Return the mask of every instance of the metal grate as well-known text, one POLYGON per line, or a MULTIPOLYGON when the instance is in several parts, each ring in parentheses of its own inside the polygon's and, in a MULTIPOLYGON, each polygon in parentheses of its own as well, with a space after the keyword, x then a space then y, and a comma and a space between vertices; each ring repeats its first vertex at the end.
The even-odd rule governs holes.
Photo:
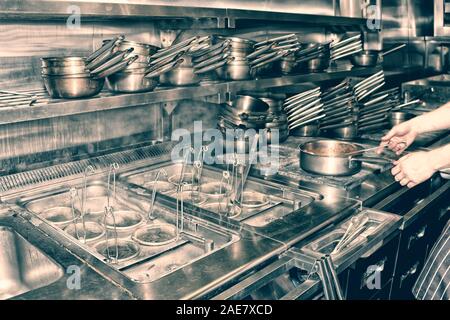
POLYGON ((41 89, 23 90, 9 90, 5 91, 0 89, 0 108, 16 108, 20 107, 44 105, 48 103, 51 100, 45 90, 41 89))
POLYGON ((170 159, 170 153, 174 144, 169 142, 118 152, 91 158, 47 167, 38 169, 0 177, 0 192, 5 192, 20 188, 26 187, 32 185, 67 177, 82 174, 87 166, 92 166, 97 173, 108 170, 110 164, 115 163, 122 167, 130 166, 139 161, 147 160, 151 159, 161 161, 170 159))

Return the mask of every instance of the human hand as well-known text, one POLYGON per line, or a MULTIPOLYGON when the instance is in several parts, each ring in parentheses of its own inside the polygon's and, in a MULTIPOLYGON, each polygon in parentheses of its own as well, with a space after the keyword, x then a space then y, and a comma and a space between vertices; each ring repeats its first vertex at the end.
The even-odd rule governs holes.
POLYGON ((381 154, 385 146, 386 146, 393 151, 398 155, 399 155, 405 150, 413 143, 419 133, 414 129, 414 125, 409 121, 400 124, 392 128, 381 140, 380 147, 377 151, 377 153, 381 154))
POLYGON ((394 167, 391 171, 396 180, 403 186, 407 186, 408 188, 412 188, 417 185, 427 180, 437 171, 430 160, 430 156, 429 152, 414 152, 416 153, 411 153, 394 162, 394 167))

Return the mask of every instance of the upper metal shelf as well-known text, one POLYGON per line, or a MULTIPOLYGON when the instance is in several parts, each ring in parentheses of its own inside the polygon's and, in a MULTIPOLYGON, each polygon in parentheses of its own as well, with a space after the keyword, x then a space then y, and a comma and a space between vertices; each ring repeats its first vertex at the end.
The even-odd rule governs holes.
POLYGON ((0 19, 17 18, 23 19, 26 18, 43 18, 50 19, 67 18, 71 13, 70 6, 76 6, 84 19, 95 18, 111 19, 112 18, 146 18, 151 17, 157 19, 198 18, 214 18, 220 20, 225 27, 225 20, 255 20, 277 22, 284 22, 318 24, 334 26, 364 26, 366 23, 366 19, 345 17, 307 14, 234 9, 178 6, 146 4, 119 3, 97 2, 98 1, 69 2, 57 0, 9 0, 0 2, 0 19))
POLYGON ((186 99, 196 99, 204 97, 217 96, 225 97, 226 93, 234 93, 246 90, 253 90, 258 91, 269 88, 285 87, 302 83, 318 82, 341 79, 351 76, 361 76, 373 74, 379 68, 341 68, 335 69, 331 68, 327 72, 306 74, 293 75, 273 78, 265 78, 254 80, 227 82, 204 84, 200 86, 169 88, 161 88, 152 92, 129 94, 112 94, 107 92, 103 92, 97 96, 88 99, 66 100, 52 100, 40 95, 36 103, 30 106, 26 103, 0 107, 0 125, 4 124, 28 121, 93 112, 98 111, 103 111, 150 104, 169 102, 186 99))

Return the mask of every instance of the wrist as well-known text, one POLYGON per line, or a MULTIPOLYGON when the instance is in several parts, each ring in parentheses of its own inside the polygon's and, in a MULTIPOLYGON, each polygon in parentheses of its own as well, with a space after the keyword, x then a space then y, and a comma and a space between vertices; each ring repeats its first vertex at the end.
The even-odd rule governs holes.
POLYGON ((410 120, 409 119, 409 124, 412 131, 417 135, 425 133, 428 131, 426 127, 426 121, 420 121, 420 117, 417 117, 410 120))
POLYGON ((437 171, 450 167, 450 145, 446 145, 446 146, 439 148, 433 150, 429 152, 431 165, 434 170, 437 171))

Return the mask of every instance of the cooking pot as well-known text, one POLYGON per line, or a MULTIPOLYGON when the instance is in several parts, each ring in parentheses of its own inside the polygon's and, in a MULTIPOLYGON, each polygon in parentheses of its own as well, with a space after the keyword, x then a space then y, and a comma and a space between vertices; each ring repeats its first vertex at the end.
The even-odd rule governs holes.
MULTIPOLYGON (((105 82, 105 78, 113 74, 122 70, 136 59, 136 55, 135 57, 130 57, 118 63, 108 66, 104 68, 101 66, 97 68, 100 72, 91 74, 90 73, 78 74, 51 75, 43 74, 42 76, 46 90, 52 98, 61 98, 65 99, 78 98, 83 98, 93 96, 99 93, 102 89, 105 82)), ((64 62, 64 57, 60 59, 64 62)), ((103 65, 107 66, 108 62, 103 65)))
POLYGON ((390 160, 372 157, 365 157, 357 156, 358 153, 363 153, 364 148, 358 144, 341 141, 325 139, 320 139, 316 140, 310 141, 299 146, 300 168, 310 173, 327 176, 346 176, 355 174, 361 170, 362 162, 376 163, 386 165, 392 162, 390 160))
POLYGON ((376 50, 364 50, 351 56, 351 61, 354 66, 363 67, 373 67, 382 62, 383 57, 394 52, 399 50, 405 47, 406 43, 401 45, 393 48, 385 52, 381 52, 376 50))
POLYGON ((389 113, 388 120, 391 127, 393 127, 397 125, 407 121, 410 120, 416 116, 414 114, 402 111, 393 111, 389 113))

